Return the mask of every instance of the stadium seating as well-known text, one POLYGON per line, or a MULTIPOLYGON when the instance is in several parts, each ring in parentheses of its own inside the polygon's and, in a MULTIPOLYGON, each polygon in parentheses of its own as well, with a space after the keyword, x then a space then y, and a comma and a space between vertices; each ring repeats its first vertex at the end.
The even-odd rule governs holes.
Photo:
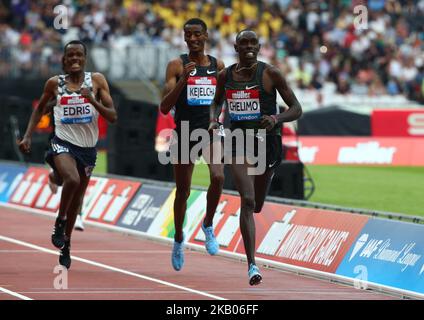
POLYGON ((205 20, 209 27, 209 52, 225 61, 227 65, 236 61, 233 45, 236 33, 245 28, 255 29, 261 37, 262 48, 260 59, 280 67, 293 87, 305 90, 319 91, 322 97, 315 94, 301 94, 306 108, 332 104, 339 104, 339 100, 361 106, 363 100, 369 106, 369 98, 373 99, 372 106, 401 99, 401 106, 411 106, 410 100, 423 104, 424 72, 422 25, 424 6, 422 1, 393 1, 381 2, 379 6, 370 3, 367 8, 368 23, 365 29, 355 28, 354 6, 368 2, 344 1, 325 2, 292 0, 172 1, 168 0, 156 1, 127 0, 122 2, 110 1, 100 1, 69 2, 69 28, 55 30, 53 17, 50 13, 60 0, 30 2, 8 1, 0 10, 0 78, 16 77, 47 76, 61 71, 60 58, 63 44, 73 38, 78 37, 89 45, 95 66, 100 71, 106 72, 110 79, 142 78, 152 80, 160 86, 164 80, 166 62, 179 52, 186 51, 181 29, 185 20, 194 17, 199 17, 205 20), (52 10, 42 10, 47 6, 52 10), (400 94, 407 98, 402 100, 400 94))

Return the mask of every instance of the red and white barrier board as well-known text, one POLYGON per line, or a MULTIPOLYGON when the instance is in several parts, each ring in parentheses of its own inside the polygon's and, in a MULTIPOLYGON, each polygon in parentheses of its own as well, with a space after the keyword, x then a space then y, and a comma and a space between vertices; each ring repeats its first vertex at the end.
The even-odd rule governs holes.
POLYGON ((134 195, 137 191, 141 184, 140 182, 114 179, 108 179, 102 190, 92 202, 91 207, 87 209, 86 219, 90 220, 114 225, 116 223, 134 195))
MULTIPOLYGON (((12 203, 30 207, 35 207, 35 206, 39 199, 40 195, 42 195, 45 204, 45 208, 50 212, 50 201, 52 197, 50 190, 46 191, 49 188, 47 184, 49 171, 47 169, 39 167, 30 167, 27 171, 19 184, 8 201, 12 203), (47 191, 49 194, 45 195, 47 191)), ((58 197, 60 194, 58 191, 58 197)))
MULTIPOLYGON (((355 281, 357 264, 369 269, 370 283, 384 286, 393 290, 422 298, 424 293, 423 289, 424 251, 423 243, 424 225, 372 218, 368 216, 337 211, 301 207, 266 201, 261 213, 255 214, 256 236, 256 256, 280 266, 286 264, 315 273, 346 277, 355 281)), ((85 199, 83 211, 86 220, 102 224, 111 228, 128 229, 151 237, 172 240, 174 235, 173 203, 175 198, 175 189, 170 186, 143 183, 133 180, 92 177, 85 199)), ((41 167, 31 167, 27 169, 21 165, 20 170, 12 170, 0 162, 0 177, 2 177, 4 193, 14 185, 10 197, 2 197, 0 202, 40 209, 46 212, 57 211, 59 196, 50 194, 47 183, 49 170, 41 167)), ((222 194, 214 219, 214 228, 221 252, 237 257, 244 256, 245 251, 240 229, 240 196, 222 194)), ((193 189, 188 200, 184 230, 187 246, 204 245, 205 237, 200 227, 206 212, 206 191, 193 189)))
MULTIPOLYGON (((260 214, 255 214, 256 234, 256 248, 257 256, 266 259, 332 273, 335 271, 360 231, 369 219, 365 216, 325 210, 295 207, 274 203, 266 202, 260 214)), ((217 213, 214 219, 215 231, 221 250, 243 254, 245 253, 244 247, 239 226, 240 204, 239 197, 224 194, 221 198, 217 213)), ((200 220, 196 230, 189 241, 193 243, 203 245, 204 241, 204 235, 200 228, 200 224, 204 220, 200 220)))
MULTIPOLYGON (((388 165, 411 166, 420 166, 424 165, 424 138, 403 138, 373 137, 329 137, 325 136, 315 137, 306 137, 302 136, 297 140, 299 156, 301 161, 306 164, 335 165, 388 165)), ((296 142, 294 139, 282 139, 287 143, 292 143, 296 142)))
MULTIPOLYGON (((62 187, 59 187, 56 194, 52 193, 48 184, 48 175, 50 171, 46 168, 40 167, 30 167, 27 171, 11 196, 9 202, 16 204, 35 208, 51 212, 57 212, 59 208, 62 191, 62 187)), ((89 182, 85 195, 82 210, 84 214, 88 209, 92 207, 93 202, 97 196, 103 189, 104 185, 109 179, 97 177, 92 177, 89 182)))

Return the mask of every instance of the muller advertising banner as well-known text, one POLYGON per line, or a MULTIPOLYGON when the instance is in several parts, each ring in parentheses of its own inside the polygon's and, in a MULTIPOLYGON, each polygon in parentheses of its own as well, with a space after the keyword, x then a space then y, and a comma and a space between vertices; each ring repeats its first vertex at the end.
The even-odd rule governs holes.
POLYGON ((86 219, 113 225, 116 224, 121 215, 137 191, 141 184, 140 182, 114 179, 108 179, 102 191, 98 195, 96 199, 92 200, 92 203, 86 215, 86 219))
POLYGON ((424 110, 420 109, 375 109, 372 113, 371 120, 372 136, 378 136, 403 137, 424 137, 424 110))
MULTIPOLYGON (((213 224, 217 240, 220 246, 220 250, 223 250, 231 252, 236 252, 236 247, 240 244, 241 238, 241 234, 239 228, 240 204, 240 198, 232 195, 222 194, 214 217, 213 224)), ((205 236, 201 228, 201 223, 203 223, 203 217, 197 221, 195 229, 190 238, 190 242, 204 246, 205 236)))
POLYGON ((15 189, 9 200, 10 203, 31 207, 35 207, 36 202, 38 198, 45 188, 49 188, 47 184, 49 171, 45 168, 41 167, 30 167, 26 172, 24 176, 15 189))
POLYGON ((301 161, 306 164, 345 165, 392 165, 415 166, 420 166, 424 165, 424 138, 400 138, 378 137, 322 137, 301 137, 297 140, 290 138, 283 138, 284 143, 297 143, 299 156, 301 161))

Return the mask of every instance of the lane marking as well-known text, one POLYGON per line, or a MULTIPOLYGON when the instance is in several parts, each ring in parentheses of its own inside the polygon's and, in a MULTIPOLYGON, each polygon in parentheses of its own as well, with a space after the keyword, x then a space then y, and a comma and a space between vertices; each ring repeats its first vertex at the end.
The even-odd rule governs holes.
MULTIPOLYGON (((73 260, 81 262, 101 268, 135 277, 164 285, 186 291, 195 294, 201 295, 210 298, 218 300, 228 300, 222 297, 210 294, 206 292, 201 291, 178 285, 173 283, 158 279, 125 270, 90 260, 71 255, 73 260)), ((26 242, 4 236, 0 235, 0 240, 31 248, 39 251, 55 255, 59 255, 60 254, 56 251, 39 246, 26 242)))
MULTIPOLYGON (((92 249, 94 250, 74 250, 71 252, 76 253, 112 253, 116 254, 123 253, 128 253, 141 254, 139 253, 148 254, 170 254, 170 250, 117 250, 119 249, 113 250, 98 250, 92 249)), ((15 250, 1 249, 0 248, 0 253, 37 253, 40 251, 36 250, 14 249, 15 250)))
POLYGON ((11 291, 2 287, 0 287, 0 291, 1 291, 5 293, 21 299, 24 300, 34 300, 26 296, 20 294, 16 292, 11 291))
MULTIPOLYGON (((354 284, 354 279, 348 277, 289 264, 258 257, 256 261, 263 265, 266 269, 270 268, 279 272, 293 274, 302 278, 311 278, 318 281, 325 282, 331 281, 337 286, 348 287, 352 288, 354 284)), ((108 231, 112 231, 122 235, 132 235, 144 240, 146 240, 161 244, 172 244, 174 239, 148 234, 144 232, 88 220, 84 222, 98 230, 108 231)), ((397 298, 403 298, 424 299, 424 294, 408 290, 405 290, 372 282, 367 282, 369 291, 377 295, 391 296, 397 298)), ((26 206, 0 202, 0 207, 6 208, 18 213, 24 214, 28 213, 35 216, 54 219, 57 215, 55 213, 35 208, 26 207, 26 206)), ((233 260, 246 262, 246 258, 244 254, 220 250, 218 256, 229 258, 233 260)), ((206 253, 204 246, 192 243, 186 243, 186 248, 190 249, 189 253, 206 253)))
MULTIPOLYGON (((103 294, 136 294, 171 294, 186 294, 185 292, 173 290, 168 291, 140 290, 88 290, 54 290, 50 289, 42 291, 27 291, 22 293, 31 294, 52 294, 50 293, 59 294, 90 294, 94 293, 103 294)), ((211 291, 215 293, 234 294, 244 294, 248 293, 263 294, 269 295, 279 293, 288 293, 286 294, 297 293, 302 294, 304 293, 316 295, 320 295, 324 294, 331 295, 340 295, 340 292, 328 291, 291 290, 264 290, 260 291, 252 290, 241 290, 237 291, 211 291)))

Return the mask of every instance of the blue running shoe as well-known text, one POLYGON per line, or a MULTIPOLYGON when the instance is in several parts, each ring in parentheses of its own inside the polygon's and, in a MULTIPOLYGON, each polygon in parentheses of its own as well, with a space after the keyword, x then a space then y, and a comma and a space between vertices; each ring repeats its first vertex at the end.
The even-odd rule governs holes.
POLYGON ((201 226, 206 238, 205 242, 205 246, 207 251, 210 255, 214 255, 218 253, 219 249, 219 245, 214 234, 213 230, 213 226, 207 227, 206 228, 202 222, 202 224, 201 226))
POLYGON ((184 264, 184 234, 181 242, 178 242, 174 240, 174 244, 172 252, 172 264, 173 268, 177 271, 181 270, 184 264))
POLYGON ((259 271, 259 269, 256 265, 252 264, 251 263, 249 269, 248 274, 249 280, 249 284, 253 286, 253 285, 257 285, 261 283, 262 281, 262 276, 259 271))

